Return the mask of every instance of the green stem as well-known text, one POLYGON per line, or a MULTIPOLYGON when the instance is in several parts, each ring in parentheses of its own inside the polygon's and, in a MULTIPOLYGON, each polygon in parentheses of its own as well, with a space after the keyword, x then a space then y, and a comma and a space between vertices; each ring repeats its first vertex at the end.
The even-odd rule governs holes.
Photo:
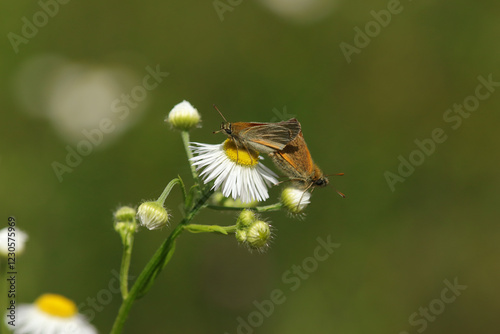
POLYGON ((239 211, 247 209, 248 210, 252 210, 256 212, 265 212, 278 211, 282 209, 282 204, 280 202, 266 206, 248 207, 228 207, 213 205, 207 205, 207 209, 208 208, 215 210, 239 211))
POLYGON ((192 224, 184 225, 184 229, 192 233, 210 233, 214 232, 219 233, 226 235, 230 233, 235 233, 237 228, 236 225, 229 226, 209 225, 192 224))
POLYGON ((199 178, 195 167, 190 160, 194 157, 193 156, 192 152, 189 147, 190 143, 190 139, 189 132, 187 131, 183 131, 182 130, 181 135, 185 149, 193 178, 201 191, 204 187, 203 184, 199 178))
POLYGON ((180 176, 179 174, 178 177, 177 177, 179 181, 180 186, 181 186, 183 198, 183 203, 186 203, 187 199, 187 195, 188 197, 184 183, 181 177, 180 176))
POLYGON ((181 234, 184 229, 184 225, 188 224, 205 204, 213 191, 210 190, 206 193, 198 200, 196 204, 186 217, 178 224, 166 240, 162 244, 142 271, 125 299, 123 300, 111 331, 111 334, 116 334, 121 333, 125 322, 131 309, 133 303, 145 286, 150 282, 151 276, 156 273, 159 267, 163 266, 165 259, 174 245, 176 238, 181 234))
MULTIPOLYGON (((120 286, 121 292, 123 299, 126 299, 128 295, 128 277, 131 259, 135 231, 128 231, 123 244, 124 249, 123 250, 121 266, 120 271, 120 286)), ((135 225, 133 228, 135 229, 135 225)))
POLYGON ((159 204, 163 205, 166 199, 173 188, 176 184, 184 184, 177 178, 175 178, 169 182, 160 196, 157 201, 159 204))

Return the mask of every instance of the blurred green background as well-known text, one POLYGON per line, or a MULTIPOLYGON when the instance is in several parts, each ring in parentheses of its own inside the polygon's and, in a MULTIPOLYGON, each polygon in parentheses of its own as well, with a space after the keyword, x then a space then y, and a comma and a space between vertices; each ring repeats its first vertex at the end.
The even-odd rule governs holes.
MULTIPOLYGON (((135 2, 93 1, 60 3, 58 11, 44 23, 40 15, 38 32, 13 48, 11 32, 22 37, 25 16, 30 22, 42 8, 37 1, 1 2, 0 98, 2 105, 0 156, 0 202, 4 227, 10 214, 31 237, 18 265, 18 302, 30 303, 44 292, 60 293, 74 300, 85 314, 94 314, 92 322, 102 333, 109 332, 121 301, 118 293, 106 300, 108 287, 120 265, 121 243, 112 226, 112 211, 122 204, 137 205, 141 200, 157 198, 168 181, 178 174, 191 183, 180 136, 162 121, 171 108, 186 98, 202 113, 203 127, 192 131, 191 140, 218 144, 224 136, 211 134, 222 121, 212 107, 215 102, 230 121, 275 121, 297 116, 312 154, 325 173, 345 172, 345 177, 331 177, 332 184, 349 197, 341 199, 331 187, 314 191, 305 221, 290 218, 283 212, 265 214, 276 229, 274 243, 266 254, 250 253, 230 236, 183 234, 178 242, 175 256, 147 296, 135 303, 125 327, 125 333, 238 333, 238 317, 246 318, 257 310, 254 301, 268 300, 273 289, 282 289, 287 300, 256 328, 239 330, 243 333, 479 333, 498 333, 499 287, 499 153, 500 89, 494 91, 454 130, 443 118, 446 110, 474 95, 480 75, 500 82, 499 5, 498 1, 402 1, 386 26, 373 24, 374 14, 393 6, 395 1, 215 1, 204 1, 135 2), (114 119, 117 128, 59 183, 51 164, 65 161, 68 147, 76 148, 83 129, 92 130, 110 111, 109 102, 141 84, 149 65, 170 74, 121 120, 114 119), (435 128, 442 128, 448 138, 403 182, 396 183, 392 192, 383 173, 398 173, 399 155, 407 159, 417 147, 414 141, 428 139, 435 128), (342 245, 292 292, 282 275, 314 254, 320 236, 342 245), (340 48, 342 41, 355 47, 356 27, 364 32, 367 23, 373 37, 347 59, 340 48), (446 281, 453 282, 468 286, 451 304, 439 302, 446 281), (437 314, 426 319, 413 313, 431 306, 437 314)), ((170 230, 153 231, 141 230, 136 237, 131 273, 136 276, 170 230)), ((235 223, 235 214, 204 210, 193 223, 229 225, 235 223)), ((179 189, 174 189, 166 203, 173 213, 173 225, 181 219, 179 189)), ((279 197, 278 188, 272 190, 269 204, 279 197)))

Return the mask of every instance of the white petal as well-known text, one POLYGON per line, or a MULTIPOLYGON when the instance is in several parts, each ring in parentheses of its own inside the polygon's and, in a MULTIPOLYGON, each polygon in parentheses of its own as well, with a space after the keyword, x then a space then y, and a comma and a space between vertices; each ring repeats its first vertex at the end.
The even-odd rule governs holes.
MULTIPOLYGON (((191 143, 190 148, 195 156, 191 159, 191 163, 200 171, 200 176, 205 183, 214 181, 213 189, 220 189, 225 197, 231 197, 235 199, 240 199, 244 204, 255 200, 262 201, 269 197, 267 188, 278 183, 276 174, 259 162, 257 165, 251 166, 240 165, 228 158, 224 150, 223 144, 219 144, 215 145, 199 143, 191 143)), ((259 157, 260 162, 263 157, 259 157)))

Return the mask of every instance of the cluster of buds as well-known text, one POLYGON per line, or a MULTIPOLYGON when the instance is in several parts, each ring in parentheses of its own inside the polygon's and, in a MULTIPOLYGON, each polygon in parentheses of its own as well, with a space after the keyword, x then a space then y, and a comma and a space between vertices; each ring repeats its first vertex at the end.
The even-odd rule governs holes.
POLYGON ((264 221, 259 219, 259 218, 252 210, 243 210, 240 214, 237 221, 235 237, 240 243, 245 245, 252 250, 257 250, 261 252, 265 251, 269 246, 272 238, 271 225, 264 221))

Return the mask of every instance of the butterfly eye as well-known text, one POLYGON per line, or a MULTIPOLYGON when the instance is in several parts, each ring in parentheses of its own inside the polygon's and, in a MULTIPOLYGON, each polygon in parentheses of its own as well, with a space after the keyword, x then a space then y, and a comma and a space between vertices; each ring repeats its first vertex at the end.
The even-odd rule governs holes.
POLYGON ((319 178, 319 179, 315 181, 315 185, 318 186, 326 186, 328 184, 328 180, 325 178, 319 178))
POLYGON ((222 130, 228 134, 228 135, 232 134, 231 128, 231 124, 229 123, 230 124, 223 122, 222 121, 220 128, 222 130))

